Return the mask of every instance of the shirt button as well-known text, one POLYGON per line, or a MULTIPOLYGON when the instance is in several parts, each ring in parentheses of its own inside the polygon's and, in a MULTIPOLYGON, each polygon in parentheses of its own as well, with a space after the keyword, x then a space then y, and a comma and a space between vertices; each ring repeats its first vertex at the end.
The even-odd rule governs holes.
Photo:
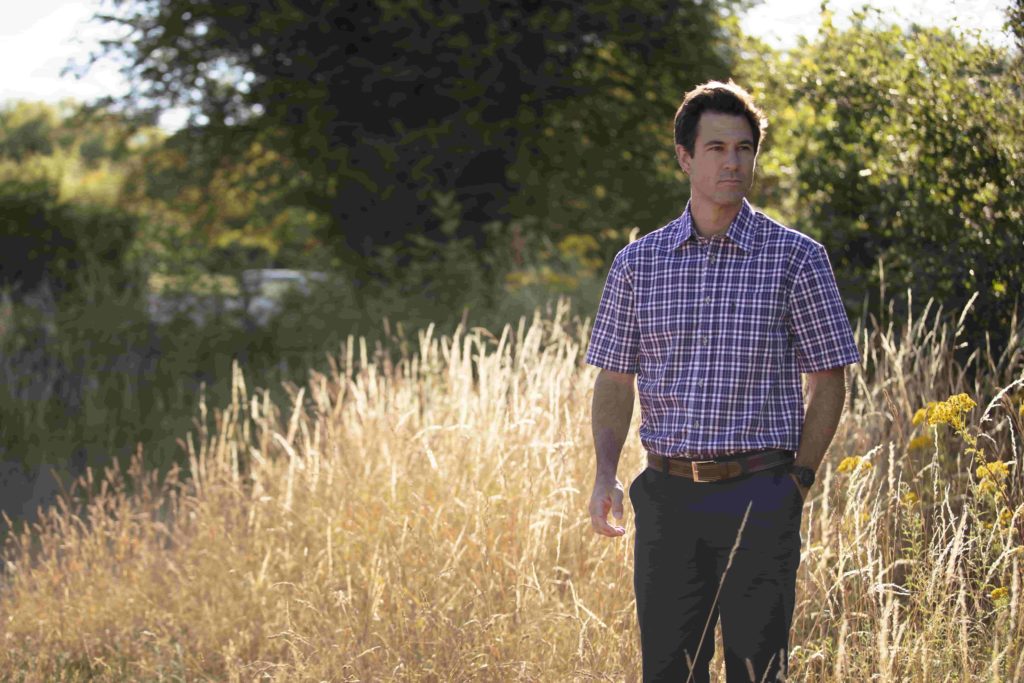
POLYGON ((698 428, 700 427, 700 422, 696 420, 693 423, 693 427, 698 428))
POLYGON ((701 344, 707 346, 709 343, 709 339, 706 335, 701 338, 701 344))
POLYGON ((704 385, 704 384, 703 380, 699 380, 697 383, 698 388, 699 388, 703 389, 704 385))
POLYGON ((709 256, 708 261, 709 263, 713 264, 715 261, 715 257, 713 256, 709 256))
POLYGON ((710 295, 709 295, 704 298, 704 302, 706 303, 710 303, 712 298, 710 295))

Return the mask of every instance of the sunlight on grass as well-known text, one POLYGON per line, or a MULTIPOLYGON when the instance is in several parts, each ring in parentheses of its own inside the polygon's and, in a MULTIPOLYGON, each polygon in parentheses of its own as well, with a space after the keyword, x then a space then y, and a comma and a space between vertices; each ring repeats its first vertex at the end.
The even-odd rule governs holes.
MULTIPOLYGON (((98 494, 68 500, 7 546, 0 608, 1 668, 8 680, 156 680, 505 681, 638 680, 640 659, 632 587, 632 513, 625 513, 626 538, 614 540, 594 535, 585 513, 594 471, 589 406, 597 369, 582 364, 590 327, 564 301, 495 335, 478 327, 436 339, 431 328, 419 332, 398 361, 351 337, 327 375, 312 371, 305 387, 288 386, 292 405, 277 407, 235 369, 231 404, 222 409, 201 404, 197 431, 183 440, 194 475, 157 481, 137 457, 129 471, 96 473, 98 494)), ((900 334, 879 325, 857 329, 865 363, 851 370, 851 402, 804 511, 803 545, 791 658, 791 681, 1024 680, 1024 629, 1021 625, 1022 489, 1019 471, 1024 364, 1018 337, 998 358, 975 354, 964 367, 953 360, 957 332, 926 312, 900 334), (966 393, 978 406, 947 415, 957 428, 914 417, 919 409, 966 393), (966 437, 985 450, 983 473, 966 437)), ((637 409, 619 470, 625 484, 642 468, 637 409)))

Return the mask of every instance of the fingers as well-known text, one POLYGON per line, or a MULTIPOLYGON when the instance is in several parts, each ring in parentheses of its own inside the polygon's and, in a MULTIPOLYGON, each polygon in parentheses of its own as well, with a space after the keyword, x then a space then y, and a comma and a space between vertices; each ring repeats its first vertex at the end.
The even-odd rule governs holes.
POLYGON ((624 535, 625 531, 624 527, 609 524, 606 518, 601 516, 591 515, 591 521, 594 531, 599 534, 610 537, 616 537, 624 535))
POLYGON ((611 525, 604 519, 592 515, 591 520, 594 531, 600 535, 611 537, 616 537, 624 535, 625 531, 623 527, 611 525))
POLYGON ((609 524, 607 516, 610 510, 617 519, 621 519, 623 515, 622 508, 622 491, 613 491, 609 494, 595 493, 590 502, 590 517, 593 530, 600 535, 611 537, 621 536, 625 534, 625 528, 617 525, 609 524))
POLYGON ((617 488, 612 491, 611 498, 612 498, 611 503, 612 513, 615 518, 619 520, 623 519, 623 492, 617 488))

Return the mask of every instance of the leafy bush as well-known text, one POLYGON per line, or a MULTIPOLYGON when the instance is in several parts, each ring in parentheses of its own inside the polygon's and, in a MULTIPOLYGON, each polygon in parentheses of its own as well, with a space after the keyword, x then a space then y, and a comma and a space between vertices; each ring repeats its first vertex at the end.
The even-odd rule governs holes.
POLYGON ((870 296, 874 313, 883 313, 884 280, 892 292, 912 288, 918 297, 938 299, 947 310, 960 310, 977 292, 978 296, 967 322, 967 334, 980 346, 987 331, 1005 341, 1015 303, 1024 289, 1024 247, 1020 227, 1024 214, 1024 102, 1022 74, 1007 51, 936 29, 888 27, 868 11, 855 15, 851 28, 839 31, 826 14, 819 38, 794 50, 785 60, 761 51, 746 62, 746 75, 769 110, 772 126, 761 164, 760 200, 782 213, 785 220, 827 244, 841 288, 851 296, 850 305, 870 296))
POLYGON ((25 168, 5 166, 0 173, 0 284, 13 287, 19 295, 37 288, 45 278, 58 298, 75 293, 88 297, 86 274, 104 270, 119 290, 138 284, 138 274, 132 272, 125 256, 136 232, 139 219, 124 209, 83 202, 62 202, 59 198, 59 181, 44 174, 24 174, 25 168))

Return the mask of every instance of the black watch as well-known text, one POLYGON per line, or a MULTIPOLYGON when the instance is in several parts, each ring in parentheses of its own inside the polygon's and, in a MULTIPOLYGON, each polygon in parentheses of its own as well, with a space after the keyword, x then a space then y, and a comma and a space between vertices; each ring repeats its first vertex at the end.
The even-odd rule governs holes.
POLYGON ((815 470, 805 467, 797 466, 793 465, 790 470, 800 484, 802 486, 806 489, 811 487, 815 481, 815 470))

